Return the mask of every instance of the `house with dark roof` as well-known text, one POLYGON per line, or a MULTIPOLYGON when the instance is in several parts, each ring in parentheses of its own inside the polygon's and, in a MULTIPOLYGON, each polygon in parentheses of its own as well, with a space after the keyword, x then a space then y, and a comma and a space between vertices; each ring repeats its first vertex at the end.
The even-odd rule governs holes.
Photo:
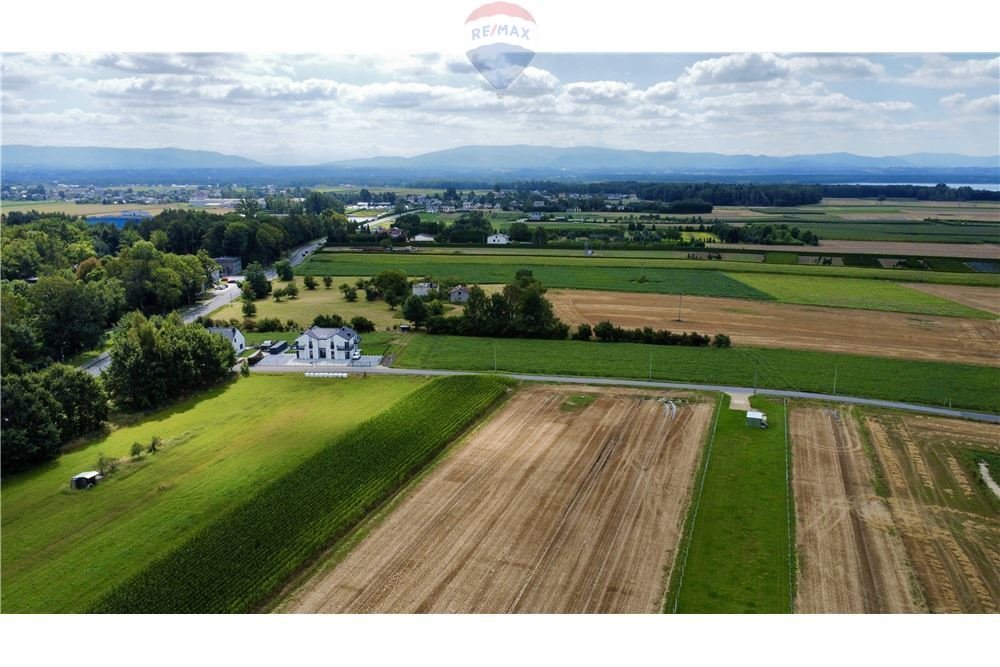
POLYGON ((307 361, 349 361, 360 354, 360 336, 352 329, 348 327, 330 328, 313 326, 306 330, 296 339, 297 353, 297 359, 307 361))
POLYGON ((211 333, 222 336, 228 340, 232 346, 238 357, 246 348, 246 340, 244 334, 238 329, 234 327, 209 327, 208 330, 211 333))

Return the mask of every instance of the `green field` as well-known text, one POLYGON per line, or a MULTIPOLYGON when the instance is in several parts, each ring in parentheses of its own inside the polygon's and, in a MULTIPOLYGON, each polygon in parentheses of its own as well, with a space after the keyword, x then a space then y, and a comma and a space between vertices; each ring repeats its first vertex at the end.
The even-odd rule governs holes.
POLYGON ((456 376, 435 379, 376 416, 332 441, 284 475, 269 475, 254 495, 231 511, 222 515, 177 548, 152 563, 101 599, 91 610, 102 613, 245 613, 257 610, 310 561, 347 534, 372 511, 416 475, 459 434, 508 391, 508 382, 485 376, 456 376))
POLYGON ((873 310, 986 319, 995 319, 992 314, 892 282, 845 278, 833 278, 741 273, 730 273, 731 277, 770 296, 780 302, 796 304, 873 310))
POLYGON ((2 612, 82 612, 111 589, 256 492, 260 485, 284 474, 353 427, 419 388, 427 381, 417 378, 320 380, 294 375, 254 375, 155 413, 72 452, 39 469, 2 480, 2 612), (163 450, 122 471, 90 491, 69 491, 70 476, 95 468, 98 452, 117 457, 126 456, 133 441, 147 443, 156 434, 164 439, 163 450))
POLYGON ((785 407, 780 401, 755 397, 751 399, 752 406, 767 413, 770 428, 762 429, 746 426, 744 411, 729 409, 729 396, 724 396, 694 490, 691 508, 665 604, 665 611, 681 613, 791 613, 795 570, 792 543, 793 513, 788 474, 790 468, 785 433, 785 407))
POLYGON ((833 393, 835 372, 837 376, 836 393, 840 394, 995 412, 1000 412, 1000 379, 994 367, 902 360, 808 351, 739 347, 739 340, 729 349, 654 346, 641 344, 435 336, 409 335, 395 365, 403 367, 487 371, 494 369, 494 353, 498 371, 520 373, 594 376, 658 380, 753 387, 756 367, 757 386, 777 389, 833 393))
POLYGON ((954 273, 901 269, 864 268, 808 265, 793 265, 723 261, 696 261, 683 258, 664 258, 664 253, 652 257, 647 253, 630 251, 612 256, 585 257, 578 251, 545 250, 543 254, 523 253, 518 250, 494 251, 467 248, 453 250, 446 254, 436 252, 398 253, 319 252, 295 269, 297 274, 331 275, 338 276, 371 275, 387 268, 399 268, 411 276, 449 276, 469 272, 461 278, 470 282, 494 282, 497 275, 511 276, 517 268, 563 267, 590 271, 596 268, 628 268, 648 272, 654 269, 676 269, 696 271, 725 271, 807 276, 846 277, 895 281, 1000 287, 1000 274, 954 273), (471 267, 479 267, 475 273, 471 267))
MULTIPOLYGON (((698 262, 705 270, 691 268, 694 262, 640 258, 602 258, 596 262, 579 257, 554 256, 480 255, 397 255, 350 253, 322 253, 299 267, 297 271, 340 276, 371 275, 390 268, 400 268, 411 277, 431 276, 440 279, 471 283, 501 283, 509 281, 518 268, 530 268, 546 287, 654 293, 662 293, 774 300, 789 303, 992 319, 992 315, 945 299, 887 281, 867 279, 871 270, 780 264, 750 264, 738 262, 698 262), (723 264, 733 272, 712 270, 723 264), (774 273, 757 271, 761 266, 778 271, 774 273), (846 272, 855 279, 838 277, 846 272)), ((997 276, 969 274, 934 274, 924 271, 905 271, 923 278, 930 276, 962 277, 994 284, 997 276)), ((901 279, 901 270, 892 273, 901 279)))

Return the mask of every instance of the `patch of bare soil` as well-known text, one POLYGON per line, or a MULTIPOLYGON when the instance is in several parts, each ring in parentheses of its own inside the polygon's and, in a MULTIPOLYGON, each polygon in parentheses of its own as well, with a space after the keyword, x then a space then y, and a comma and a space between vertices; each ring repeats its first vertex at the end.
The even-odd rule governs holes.
POLYGON ((673 561, 693 476, 712 415, 712 405, 689 398, 671 405, 663 400, 677 400, 677 394, 604 388, 537 386, 520 390, 495 417, 447 456, 343 561, 309 581, 289 599, 283 610, 299 612, 658 612, 668 573, 673 561), (579 401, 580 393, 594 394, 594 402, 579 401))
POLYGON ((677 322, 679 297, 675 295, 608 292, 585 290, 551 290, 546 294, 552 302, 557 316, 570 325, 610 320, 619 326, 633 328, 646 326, 677 331, 696 331, 709 334, 722 332, 732 336, 735 345, 788 348, 922 360, 958 362, 1000 366, 1000 322, 987 320, 794 305, 739 299, 683 296, 681 322, 677 322))
POLYGON ((795 407, 790 416, 793 469, 793 484, 796 512, 796 538, 799 572, 795 610, 801 613, 901 613, 918 611, 921 607, 912 594, 903 543, 895 533, 888 507, 875 493, 871 465, 864 451, 856 425, 847 408, 795 407))
POLYGON ((994 613, 1000 609, 1000 517, 985 485, 975 483, 970 474, 959 462, 960 450, 969 448, 1000 451, 1000 426, 933 417, 880 413, 867 416, 865 422, 889 487, 888 503, 895 528, 901 537, 928 610, 933 612, 994 613))

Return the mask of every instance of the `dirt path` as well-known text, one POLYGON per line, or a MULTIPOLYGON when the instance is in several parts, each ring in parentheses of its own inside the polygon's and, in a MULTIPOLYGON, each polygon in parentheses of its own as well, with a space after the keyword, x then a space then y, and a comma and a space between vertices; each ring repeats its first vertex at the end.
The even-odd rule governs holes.
POLYGON ((678 302, 677 295, 646 294, 576 290, 550 290, 548 294, 558 317, 572 326, 609 319, 619 326, 663 328, 678 331, 696 331, 711 334, 722 332, 729 334, 737 345, 787 348, 923 360, 948 361, 1000 366, 1000 321, 817 307, 722 298, 684 296, 680 323, 676 321, 678 302))
POLYGON ((337 566, 306 583, 283 607, 286 612, 658 612, 667 571, 671 566, 696 463, 712 414, 712 404, 679 400, 677 410, 651 397, 671 396, 662 392, 609 388, 537 386, 520 390, 495 417, 449 456, 337 566), (584 394, 587 400, 574 399, 570 408, 567 399, 584 394))
POLYGON ((960 286, 954 285, 944 285, 921 283, 906 283, 905 286, 914 289, 991 313, 1000 316, 1000 290, 992 287, 960 286))
POLYGON ((866 418, 865 422, 890 488, 889 505, 895 527, 901 536, 929 610, 934 612, 995 613, 1000 609, 1000 517, 986 487, 971 483, 968 472, 952 463, 964 447, 1000 451, 1000 427, 954 420, 880 413, 866 418))
POLYGON ((800 613, 898 613, 918 611, 919 607, 911 593, 902 541, 892 532, 892 520, 887 507, 873 490, 873 475, 853 419, 847 410, 796 406, 789 417, 793 457, 793 485, 796 508, 796 543, 800 570, 795 608, 800 613))

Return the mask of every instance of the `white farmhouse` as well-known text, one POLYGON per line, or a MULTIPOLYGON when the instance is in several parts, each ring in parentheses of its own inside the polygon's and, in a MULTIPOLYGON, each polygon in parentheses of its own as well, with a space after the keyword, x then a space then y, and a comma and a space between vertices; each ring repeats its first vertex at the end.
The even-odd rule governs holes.
POLYGON ((221 335, 229 341, 238 357, 246 348, 246 342, 245 337, 239 329, 232 327, 209 327, 208 331, 214 334, 221 335))
POLYGON ((297 349, 297 359, 306 361, 329 360, 349 361, 359 352, 360 336, 352 329, 348 327, 334 328, 327 328, 312 326, 296 339, 297 349))
POLYGON ((510 239, 508 235, 503 233, 496 233, 487 237, 487 245, 505 245, 510 243, 510 239))
POLYGON ((453 288, 449 292, 449 300, 453 303, 465 303, 469 300, 470 292, 468 288, 462 284, 453 288))
POLYGON ((438 285, 432 282, 423 282, 419 283, 415 283, 412 288, 412 294, 418 296, 428 296, 433 291, 438 289, 438 285))

